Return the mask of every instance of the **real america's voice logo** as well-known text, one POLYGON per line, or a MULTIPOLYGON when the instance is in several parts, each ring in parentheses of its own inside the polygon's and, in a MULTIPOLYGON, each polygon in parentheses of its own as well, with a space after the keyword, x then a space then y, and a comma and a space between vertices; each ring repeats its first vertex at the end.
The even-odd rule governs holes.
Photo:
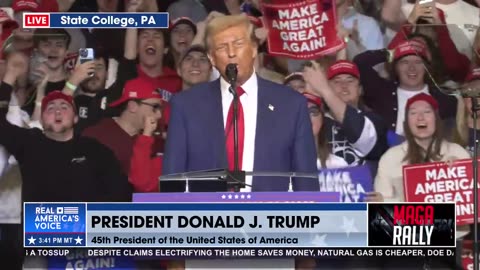
POLYGON ((62 228, 61 223, 66 222, 77 222, 81 219, 78 214, 79 212, 79 207, 37 207, 35 211, 36 216, 35 219, 35 225, 36 229, 56 229, 61 230, 62 228))
POLYGON ((86 230, 85 221, 86 219, 85 214, 86 212, 84 204, 71 204, 29 203, 25 203, 24 211, 25 219, 24 224, 25 228, 24 243, 25 247, 37 247, 60 246, 84 246, 85 242, 86 230))

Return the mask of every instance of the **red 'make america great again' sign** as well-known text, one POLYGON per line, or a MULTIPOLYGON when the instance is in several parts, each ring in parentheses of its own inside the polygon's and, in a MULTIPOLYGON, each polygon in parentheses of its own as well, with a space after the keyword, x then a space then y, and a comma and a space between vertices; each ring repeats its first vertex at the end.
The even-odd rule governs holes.
POLYGON ((270 54, 278 56, 284 56, 296 59, 315 59, 321 56, 332 54, 345 47, 345 43, 337 36, 336 21, 335 0, 314 0, 292 1, 289 4, 279 0, 272 0, 271 3, 262 3, 263 18, 269 31, 268 38, 268 46, 270 54))
POLYGON ((474 220, 474 202, 473 189, 474 183, 473 178, 472 159, 457 160, 450 166, 442 162, 403 166, 403 173, 405 197, 405 201, 410 202, 455 202, 456 206, 456 213, 457 225, 473 224, 474 220))

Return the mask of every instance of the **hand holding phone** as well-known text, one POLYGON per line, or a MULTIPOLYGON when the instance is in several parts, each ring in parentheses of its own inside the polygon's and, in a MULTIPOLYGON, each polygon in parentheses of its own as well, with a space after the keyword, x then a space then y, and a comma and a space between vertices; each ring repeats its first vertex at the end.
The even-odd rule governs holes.
POLYGON ((47 59, 45 56, 43 56, 38 52, 33 51, 30 61, 28 79, 30 82, 35 83, 39 82, 45 75, 45 68, 43 68, 47 59))
MULTIPOLYGON (((89 61, 93 61, 95 59, 94 50, 93 48, 82 48, 80 49, 79 50, 79 63, 82 64, 89 61)), ((94 74, 94 72, 89 73, 89 75, 91 78, 94 74)))
POLYGON ((418 24, 429 24, 433 22, 433 12, 435 8, 434 1, 432 0, 418 0, 415 5, 408 18, 408 22, 413 25, 418 24))

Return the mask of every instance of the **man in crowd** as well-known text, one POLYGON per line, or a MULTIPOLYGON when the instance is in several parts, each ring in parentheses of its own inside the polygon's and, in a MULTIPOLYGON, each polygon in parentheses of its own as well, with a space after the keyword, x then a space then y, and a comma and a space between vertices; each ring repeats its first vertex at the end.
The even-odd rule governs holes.
POLYGON ((0 120, 0 143, 16 158, 20 165, 23 180, 22 197, 24 201, 49 201, 54 202, 77 201, 129 201, 131 193, 130 186, 126 177, 121 171, 118 162, 108 149, 95 141, 87 138, 78 138, 73 136, 73 127, 78 119, 75 112, 75 105, 72 98, 59 91, 54 91, 44 97, 41 106, 41 120, 43 132, 38 129, 24 129, 11 124, 5 118, 7 105, 16 80, 27 72, 27 59, 22 55, 17 53, 9 57, 7 64, 7 72, 0 87, 0 102, 2 106, 0 120))
MULTIPOLYGON (((53 91, 44 97, 41 103, 41 122, 43 131, 37 128, 27 129, 16 126, 8 122, 6 118, 9 100, 15 84, 18 78, 27 74, 28 59, 24 56, 16 53, 9 56, 7 63, 7 71, 0 86, 0 143, 18 161, 22 178, 22 200, 26 202, 97 202, 130 201, 132 191, 126 175, 122 173, 119 163, 111 151, 93 139, 75 137, 73 127, 78 119, 75 112, 75 106, 72 97, 59 91, 53 91)), ((6 261, 20 264, 15 258, 13 253, 6 261)), ((17 237, 18 241, 22 241, 22 236, 12 236, 17 237)), ((16 246, 11 246, 13 251, 16 246)))
MULTIPOLYGON (((34 68, 29 71, 29 81, 32 83, 38 83, 46 76, 49 78, 45 87, 45 95, 55 90, 63 89, 66 83, 67 73, 63 65, 64 61, 70 41, 70 36, 64 29, 36 29, 33 37, 34 45, 34 50, 29 64, 34 68)), ((29 104, 25 104, 24 110, 33 115, 34 106, 34 102, 29 104)))
MULTIPOLYGON (((144 78, 139 77, 126 83, 122 96, 116 101, 110 104, 111 107, 117 107, 121 112, 118 117, 108 118, 104 118, 94 125, 84 130, 83 136, 94 138, 107 147, 113 152, 121 164, 123 173, 130 175, 130 167, 133 150, 133 146, 138 135, 145 129, 150 129, 150 125, 156 124, 161 117, 162 101, 162 96, 155 88, 152 83, 144 78)), ((159 143, 153 145, 155 149, 152 155, 152 162, 158 162, 153 159, 161 152, 159 143)), ((136 190, 142 191, 133 179, 130 179, 136 190)), ((156 136, 157 142, 162 138, 160 136, 156 136)), ((147 158, 150 158, 150 151, 147 158)))
MULTIPOLYGON (((171 99, 172 112, 163 166, 163 174, 169 174, 223 168, 234 169, 233 140, 233 110, 231 110, 233 97, 229 90, 230 84, 227 80, 226 69, 227 64, 237 64, 238 74, 236 91, 239 96, 238 122, 239 128, 239 169, 246 171, 290 171, 314 173, 316 169, 316 151, 305 98, 290 89, 259 78, 254 71, 254 63, 258 47, 253 31, 253 26, 245 15, 235 16, 222 16, 212 19, 207 26, 206 39, 207 50, 212 63, 221 74, 221 78, 210 83, 197 85, 190 90, 179 93, 171 99)), ((289 187, 289 179, 280 177, 266 177, 256 178, 246 177, 246 190, 259 191, 287 191, 289 187)), ((297 191, 306 190, 319 190, 318 181, 299 178, 293 180, 293 189, 297 191)), ((191 184, 191 190, 205 190, 209 188, 203 182, 201 187, 191 184)))
POLYGON ((381 117, 365 109, 360 102, 361 91, 360 74, 356 65, 351 61, 340 60, 333 64, 328 70, 326 75, 316 62, 313 67, 305 67, 304 77, 310 89, 323 98, 329 110, 325 118, 326 133, 330 144, 332 145, 332 153, 342 158, 351 166, 356 166, 369 164, 375 175, 378 161, 388 147, 386 138, 387 130, 386 126, 381 117))
POLYGON ((105 86, 107 78, 108 66, 108 56, 99 50, 95 50, 95 59, 90 63, 86 63, 81 67, 75 70, 69 80, 73 85, 77 84, 81 85, 77 91, 74 98, 78 114, 79 120, 75 127, 77 132, 79 132, 84 129, 87 125, 92 124, 98 120, 101 108, 105 109, 106 104, 106 91, 105 86))
POLYGON ((167 56, 167 59, 165 59, 165 64, 173 69, 176 69, 182 57, 192 44, 192 43, 197 32, 197 28, 190 18, 186 17, 181 17, 171 22, 170 26, 169 39, 169 48, 167 56))
POLYGON ((208 57, 206 50, 202 46, 198 45, 194 45, 187 50, 184 55, 181 59, 177 71, 182 79, 182 90, 186 90, 199 83, 208 82, 211 76, 212 70, 212 66, 208 57))

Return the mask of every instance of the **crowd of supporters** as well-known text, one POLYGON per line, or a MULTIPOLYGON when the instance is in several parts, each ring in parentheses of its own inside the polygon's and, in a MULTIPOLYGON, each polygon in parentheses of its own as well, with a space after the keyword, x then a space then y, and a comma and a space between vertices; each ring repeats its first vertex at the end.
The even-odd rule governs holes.
MULTIPOLYGON (((169 101, 177 92, 188 91, 193 86, 218 79, 220 75, 209 58, 205 38, 208 23, 216 17, 245 13, 255 28, 255 39, 259 47, 254 69, 259 77, 287 86, 305 96, 316 144, 318 169, 368 165, 374 176, 374 192, 368 194, 366 201, 404 201, 402 166, 437 161, 450 162, 471 157, 474 149, 474 124, 471 98, 463 98, 454 89, 480 88, 480 0, 436 0, 423 4, 416 0, 336 0, 337 33, 346 43, 345 49, 313 61, 303 61, 270 55, 259 0, 0 0, 0 244, 1 258, 7 258, 21 266, 22 241, 21 210, 23 201, 100 201, 130 201, 133 192, 159 192, 158 178, 162 172, 162 161, 170 119, 169 101), (152 12, 169 11, 171 21, 168 29, 23 29, 22 22, 24 12, 152 12), (82 63, 77 61, 80 48, 94 48, 95 60, 82 63)), ((457 227, 457 239, 472 238, 471 227, 457 227)))

